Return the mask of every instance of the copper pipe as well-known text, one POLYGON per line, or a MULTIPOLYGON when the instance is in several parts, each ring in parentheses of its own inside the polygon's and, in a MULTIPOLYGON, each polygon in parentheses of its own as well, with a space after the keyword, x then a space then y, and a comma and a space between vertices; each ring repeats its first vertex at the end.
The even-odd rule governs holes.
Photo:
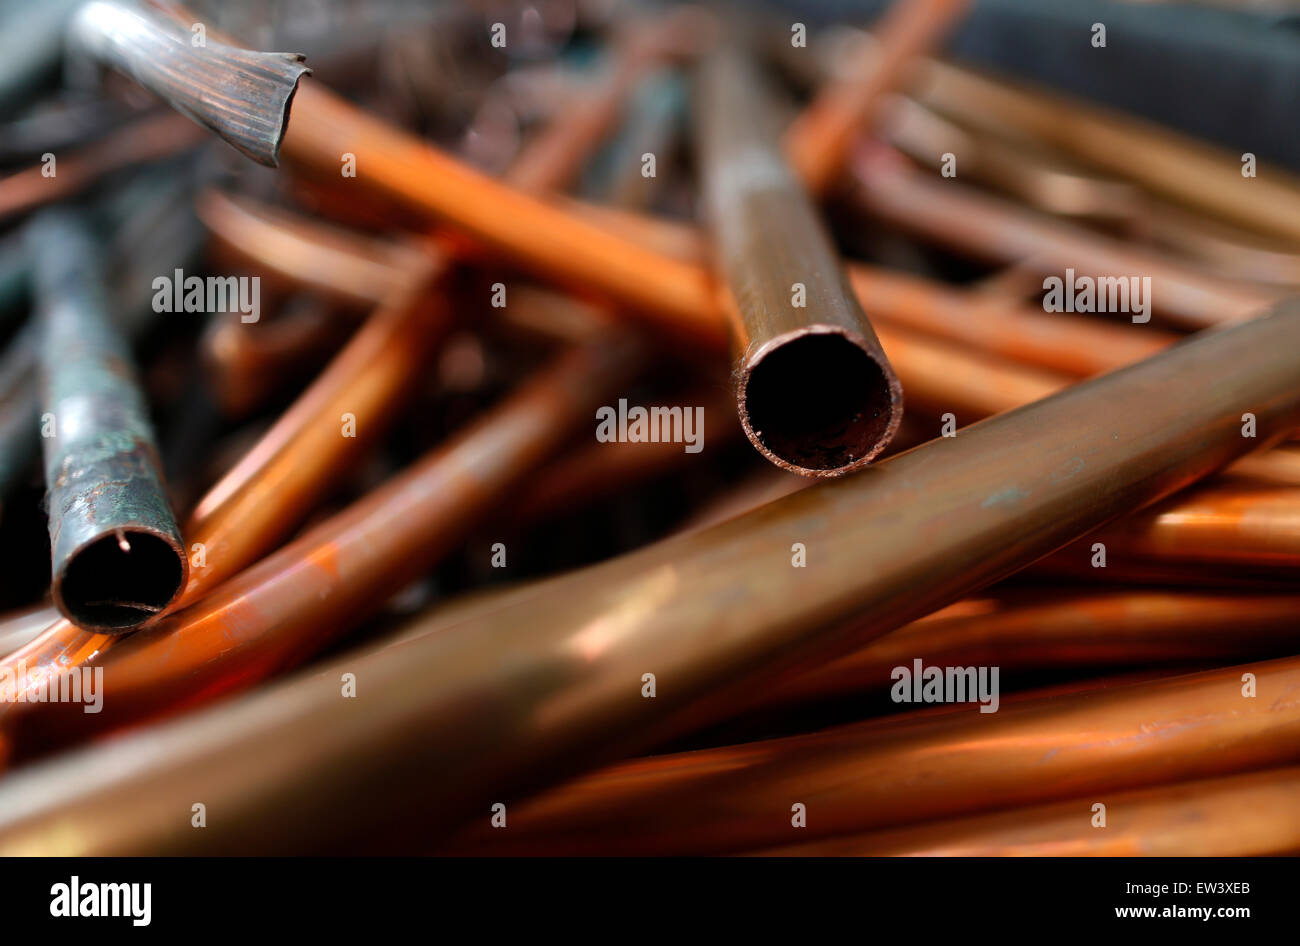
POLYGON ((310 73, 299 54, 255 52, 221 43, 215 34, 198 44, 190 29, 170 19, 152 4, 139 5, 115 0, 92 0, 79 9, 68 27, 71 47, 133 78, 196 123, 207 128, 254 161, 275 168, 291 103, 301 75, 310 73))
POLYGON ((919 57, 939 43, 953 25, 966 12, 967 0, 900 0, 892 5, 875 26, 874 55, 859 57, 847 73, 826 85, 786 133, 787 149, 790 162, 814 197, 824 196, 842 170, 855 137, 870 126, 884 94, 902 83, 919 57))
MULTIPOLYGON (((95 662, 104 666, 103 709, 90 717, 77 704, 14 702, 12 693, 3 707, 9 758, 47 751, 53 746, 243 688, 306 657, 343 632, 449 551, 471 526, 556 447, 563 434, 582 421, 635 364, 637 356, 626 340, 608 339, 568 351, 492 411, 388 483, 243 572, 197 603, 122 641, 95 662)), ((27 668, 27 686, 64 667, 57 663, 27 668)))
POLYGON ((34 264, 35 302, 40 321, 40 371, 43 415, 53 420, 52 434, 42 439, 52 555, 51 598, 60 612, 83 628, 111 634, 132 630, 152 620, 176 601, 187 579, 189 562, 177 523, 163 486, 161 467, 144 397, 136 381, 127 339, 112 323, 102 255, 85 217, 69 211, 46 211, 28 230, 28 243, 34 264))
MULTIPOLYGON (((80 780, 76 805, 34 814, 45 796, 0 792, 0 818, 39 833, 43 817, 76 820, 78 841, 96 850, 123 849, 102 839, 117 830, 139 839, 139 823, 104 818, 97 807, 140 813, 131 779, 153 786, 146 821, 161 833, 139 842, 159 845, 227 844, 261 849, 318 832, 320 810, 349 810, 347 830, 366 833, 389 813, 392 787, 409 780, 431 843, 503 798, 508 802, 586 766, 724 716, 779 670, 813 667, 1009 574, 1097 524, 1171 492, 1221 466, 1244 449, 1238 418, 1248 404, 1257 414, 1261 443, 1280 437, 1300 419, 1300 370, 1291 354, 1300 338, 1300 308, 1289 304, 1262 318, 1199 337, 1141 363, 902 454, 856 476, 820 483, 747 515, 546 583, 521 600, 436 633, 350 661, 360 679, 372 679, 384 698, 365 727, 339 697, 335 675, 315 700, 276 689, 252 705, 268 719, 237 714, 244 733, 318 799, 312 811, 273 802, 279 782, 236 804, 231 793, 251 788, 227 770, 241 751, 228 745, 200 765, 195 753, 216 735, 209 717, 147 736, 153 765, 115 769, 115 791, 80 780), (167 798, 191 800, 194 784, 239 808, 239 826, 221 838, 157 817, 167 798), (795 542, 803 544, 814 567, 790 567, 795 542), (659 679, 656 699, 641 697, 646 672, 659 679), (431 763, 455 779, 420 777, 431 763)), ((1115 753, 1132 786, 1166 768, 1171 745, 1187 777, 1294 753, 1300 705, 1279 695, 1300 683, 1300 664, 1257 665, 1260 699, 1241 700, 1235 675, 1183 678, 1139 692, 1137 711, 1116 690, 1089 699, 1080 715, 1053 729, 1060 701, 1039 713, 963 714, 978 744, 1004 748, 1052 776, 1080 759, 1081 778, 1109 776, 1096 762, 1115 753), (1210 714, 1203 725, 1138 730, 1132 739, 1096 739, 1094 727, 1186 718, 1191 706, 1210 714), (1027 740, 986 740, 990 727, 1018 727, 1026 718, 1027 740), (1203 752, 1193 742, 1205 732, 1219 751, 1203 752), (1043 753, 1082 740, 1079 752, 1043 753)), ((979 805, 989 792, 950 790, 981 773, 1014 804, 1043 785, 1000 757, 969 772, 970 747, 958 736, 953 766, 924 765, 936 784, 902 789, 899 756, 854 786, 882 786, 881 805, 849 804, 856 818, 900 804, 979 805)), ((274 635, 206 671, 213 649, 229 647, 222 634, 194 635, 195 651, 152 633, 131 649, 167 648, 188 697, 202 695, 195 683, 224 681, 224 669, 280 655, 289 638, 274 635)), ((53 743, 65 704, 44 704, 11 732, 30 748, 53 743)), ((305 547, 295 544, 252 570, 214 601, 235 600, 247 583, 293 584, 282 571, 305 547)), ((109 690, 102 717, 128 710, 136 697, 109 690)), ((294 601, 292 627, 331 611, 333 598, 306 611, 294 601)), ((92 754, 61 762, 80 779, 101 758, 92 754)), ((146 693, 160 698, 158 666, 150 664, 146 693)), ((116 659, 104 682, 129 679, 116 659)), ((827 831, 867 828, 826 819, 827 831)), ((412 514, 403 506, 393 528, 405 528, 412 514)), ((1070 793, 1076 778, 1049 781, 1070 793)), ((86 731, 81 713, 65 730, 86 731)), ((765 840, 747 836, 736 843, 753 848, 765 840)))
POLYGON ((1252 567, 1259 572, 1275 571, 1291 577, 1300 563, 1300 490, 1294 486, 1270 487, 1258 484, 1225 484, 1205 487, 1176 496, 1163 503, 1113 523, 1057 553, 1061 558, 1080 558, 1086 562, 1093 557, 1096 542, 1105 545, 1107 565, 1131 562, 1162 563, 1220 563, 1252 567))
POLYGON ((830 239, 812 205, 778 152, 760 77, 739 51, 728 47, 711 54, 702 70, 697 130, 705 201, 719 252, 719 268, 732 292, 728 305, 738 352, 737 404, 742 427, 756 449, 779 467, 808 476, 837 476, 865 466, 890 442, 902 415, 902 389, 869 321, 854 297, 830 239))
POLYGON ((916 168, 887 146, 872 144, 861 148, 853 166, 858 185, 854 196, 872 215, 944 245, 993 261, 1033 266, 1043 275, 1058 274, 1067 268, 1093 276, 1149 276, 1156 305, 1166 317, 1196 329, 1245 318, 1281 297, 1279 290, 1207 276, 1171 258, 1094 233, 970 189, 955 180, 941 180, 916 168))
POLYGON ((1027 89, 977 73, 977 71, 928 60, 918 72, 917 97, 927 105, 992 130, 1010 129, 1051 145, 1121 179, 1132 180, 1179 203, 1262 234, 1279 237, 1291 244, 1300 243, 1300 181, 1276 167, 1260 166, 1254 179, 1243 178, 1239 156, 1132 116, 1053 93, 1027 89), (1130 161, 1125 155, 1143 154, 1143 161, 1130 161))
POLYGON ((193 147, 202 140, 202 135, 189 121, 170 113, 145 116, 93 144, 65 156, 56 156, 52 176, 44 163, 9 175, 0 180, 0 222, 38 207, 77 195, 114 171, 172 156, 193 147))
POLYGON ((1284 768, 1214 779, 1208 779, 1096 797, 1087 796, 1060 803, 789 846, 761 853, 780 856, 1092 856, 1237 857, 1300 853, 1300 768, 1284 768), (1093 826, 1093 805, 1100 801, 1107 805, 1104 830, 1093 826))
POLYGON ((792 675, 758 695, 754 705, 768 710, 863 694, 888 695, 893 667, 910 666, 916 657, 933 666, 999 666, 1001 674, 1049 670, 1101 672, 1139 665, 1205 661, 1230 662, 1279 655, 1300 645, 1294 617, 1300 610, 1300 597, 1293 595, 1252 595, 1154 591, 1114 592, 1073 592, 1056 590, 1050 593, 971 602, 971 610, 940 611, 872 642, 859 651, 802 674, 792 675))
POLYGON ((285 138, 285 157, 304 168, 336 175, 339 153, 356 154, 359 177, 355 181, 385 197, 396 198, 450 224, 540 276, 556 278, 569 287, 597 293, 681 336, 720 351, 726 344, 726 327, 716 312, 713 286, 703 268, 665 258, 564 212, 553 203, 527 195, 476 172, 412 136, 367 115, 315 84, 303 86, 295 102, 295 118, 285 138))
MULTIPOLYGON (((1300 658, 1288 658, 1053 698, 1004 703, 996 713, 944 712, 858 723, 804 736, 634 760, 585 776, 531 801, 511 807, 508 831, 471 833, 474 853, 624 854, 725 852, 765 848, 947 817, 1092 795, 1098 802, 1119 791, 1290 763, 1300 758, 1300 701, 1293 696, 1300 683, 1300 658), (790 809, 795 802, 807 805, 807 828, 792 828, 790 809), (1242 674, 1254 673, 1258 696, 1244 697, 1242 674)), ((471 849, 468 837, 457 848, 471 849)))

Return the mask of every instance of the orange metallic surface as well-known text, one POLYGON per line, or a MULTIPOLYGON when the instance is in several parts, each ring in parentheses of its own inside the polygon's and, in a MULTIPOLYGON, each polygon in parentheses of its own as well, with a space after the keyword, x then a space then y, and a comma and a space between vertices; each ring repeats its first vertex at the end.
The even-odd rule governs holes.
POLYGON ((1300 658, 1287 658, 1057 698, 1011 703, 988 715, 969 704, 967 711, 878 720, 785 739, 635 760, 576 780, 534 800, 512 807, 509 832, 476 832, 457 847, 477 853, 696 853, 753 850, 945 817, 1224 774, 1300 760, 1300 658), (791 807, 798 802, 807 806, 807 828, 792 828, 791 807), (1256 696, 1244 696, 1242 674, 1255 674, 1256 696))
POLYGON ((791 164, 814 197, 822 196, 830 189, 844 165, 855 136, 871 124, 884 93, 902 84, 918 57, 939 43, 952 25, 963 16, 968 6, 967 0, 908 0, 892 4, 874 28, 877 55, 859 58, 843 76, 825 86, 787 132, 787 151, 791 164))
POLYGON ((1051 805, 1016 809, 995 814, 937 822, 773 849, 762 853, 778 856, 1107 856, 1115 857, 1168 856, 1236 857, 1300 853, 1300 768, 1292 767, 1117 793, 1098 793, 1051 805), (1104 831, 1093 825, 1095 803, 1106 805, 1104 831))

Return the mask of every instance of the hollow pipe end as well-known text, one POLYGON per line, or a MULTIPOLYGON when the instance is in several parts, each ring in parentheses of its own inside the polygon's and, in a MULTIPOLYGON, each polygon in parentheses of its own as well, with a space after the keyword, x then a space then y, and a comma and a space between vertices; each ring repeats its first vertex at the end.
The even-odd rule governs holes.
POLYGON ((161 616, 178 600, 188 579, 189 561, 184 548, 174 533, 135 523, 91 537, 70 554, 52 582, 51 591, 54 604, 65 618, 83 629, 106 634, 123 634, 136 630, 161 616))
POLYGON ((837 326, 811 325, 772 338, 742 361, 737 387, 738 412, 744 432, 757 450, 778 467, 807 477, 835 478, 866 466, 886 447, 898 430, 903 410, 902 387, 880 348, 856 333, 837 326))

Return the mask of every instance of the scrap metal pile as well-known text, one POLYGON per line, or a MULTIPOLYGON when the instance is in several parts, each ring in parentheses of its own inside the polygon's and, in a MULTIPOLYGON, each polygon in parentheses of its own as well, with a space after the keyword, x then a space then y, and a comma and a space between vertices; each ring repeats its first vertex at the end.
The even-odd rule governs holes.
MULTIPOLYGON (((943 54, 972 7, 961 0, 896 0, 874 21, 817 24, 783 8, 550 0, 536 2, 221 4, 195 9, 118 0, 0 4, 0 620, 0 852, 31 854, 374 852, 469 854, 1262 854, 1300 850, 1300 302, 1300 181, 1270 161, 943 54)), ((1106 33, 1084 28, 1077 40, 1105 71, 1106 33)))

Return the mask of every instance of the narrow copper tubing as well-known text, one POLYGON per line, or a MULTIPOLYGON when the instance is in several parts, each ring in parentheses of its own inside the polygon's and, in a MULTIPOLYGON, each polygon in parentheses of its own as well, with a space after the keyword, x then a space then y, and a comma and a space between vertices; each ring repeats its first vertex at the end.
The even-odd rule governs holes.
POLYGON ((809 198, 781 157, 763 84, 751 62, 730 45, 712 53, 701 68, 697 129, 704 198, 717 246, 720 271, 729 287, 738 360, 737 402, 742 427, 757 450, 780 467, 808 476, 837 476, 867 465, 890 441, 902 415, 902 388, 845 276, 834 247, 809 198))
MULTIPOLYGON (((277 687, 250 699, 222 748, 204 752, 231 724, 206 715, 150 732, 112 767, 92 751, 50 765, 69 780, 57 794, 16 778, 0 781, 0 837, 15 847, 57 823, 89 849, 121 850, 112 832, 140 833, 104 811, 141 813, 161 850, 201 845, 262 849, 317 834, 323 811, 349 811, 339 832, 373 838, 376 826, 393 817, 394 786, 408 785, 421 802, 399 812, 406 837, 418 825, 431 844, 502 802, 516 806, 532 790, 726 716, 779 674, 819 665, 1008 575, 1117 515, 1160 498, 1221 467, 1252 444, 1240 437, 1240 413, 1252 407, 1263 447, 1300 422, 1300 309, 1292 302, 1258 319, 1195 338, 1155 357, 909 451, 853 476, 820 482, 757 511, 542 584, 520 599, 441 631, 347 660, 382 695, 364 721, 338 697, 338 667, 303 691, 277 687), (228 833, 195 832, 166 812, 192 804, 196 785, 240 810, 228 833), (290 781, 250 778, 229 760, 247 756, 254 742, 290 781), (276 801, 303 797, 307 784, 315 801, 310 809, 276 801), (655 699, 642 696, 647 672, 658 680, 655 699), (813 567, 791 567, 796 542, 813 567)), ((858 734, 833 764, 866 773, 845 785, 843 816, 819 814, 826 833, 866 830, 879 823, 1045 800, 1034 793, 1057 789, 1066 798, 1098 783, 1119 789, 1292 759, 1300 730, 1300 663, 1256 664, 1258 699, 1241 696, 1240 669, 1053 702, 1044 708, 961 715, 962 732, 941 728, 919 742, 865 757, 858 734)), ((197 608, 196 632, 127 639, 155 651, 139 686, 142 703, 160 698, 158 659, 187 700, 211 694, 235 667, 263 666, 345 607, 337 598, 281 599, 272 616, 296 631, 248 636, 247 586, 267 581, 267 593, 336 560, 330 543, 315 552, 294 543, 197 608), (250 644, 232 650, 227 631, 250 644)), ((689 834, 649 832, 673 843, 751 849, 788 842, 791 782, 765 782, 725 753, 717 766, 736 773, 736 794, 718 804, 719 821, 689 834)), ((59 703, 28 708, 12 733, 27 740, 26 754, 86 729, 86 716, 59 703)), ((140 707, 123 658, 106 668, 103 718, 140 707)), ((636 830, 606 783, 580 814, 618 810, 609 841, 636 830)), ((696 785, 682 798, 681 818, 691 818, 700 796, 696 785)), ((416 529, 408 506, 383 522, 416 529)), ((744 758, 771 759, 771 746, 734 750, 744 758)))
MULTIPOLYGON (((967 0, 897 0, 873 27, 875 54, 858 58, 847 75, 827 84, 786 133, 788 158, 815 199, 825 195, 841 172, 856 135, 870 126, 884 94, 905 83, 918 58, 938 44, 968 7, 967 0)), ((805 55, 819 55, 805 47, 805 55)))
POLYGON ((1117 793, 1097 793, 1050 805, 1014 809, 987 815, 942 821, 771 849, 761 853, 774 856, 969 856, 1243 857, 1300 853, 1300 768, 1290 767, 1117 793), (1097 826, 1097 803, 1104 804, 1105 823, 1097 826))
MULTIPOLYGON (((918 713, 912 718, 887 718, 790 738, 634 760, 588 775, 511 809, 508 832, 476 829, 455 847, 478 854, 673 854, 734 852, 774 847, 956 816, 1094 795, 1096 802, 1126 790, 1292 763, 1300 758, 1300 658, 1287 658, 1052 698, 1004 703, 996 713, 981 714, 973 703, 963 712, 918 713), (793 828, 791 811, 796 803, 806 806, 806 828, 793 828), (1255 696, 1245 696, 1243 674, 1254 674, 1255 696)), ((1078 814, 1086 825, 1091 812, 1086 808, 1078 814)))

